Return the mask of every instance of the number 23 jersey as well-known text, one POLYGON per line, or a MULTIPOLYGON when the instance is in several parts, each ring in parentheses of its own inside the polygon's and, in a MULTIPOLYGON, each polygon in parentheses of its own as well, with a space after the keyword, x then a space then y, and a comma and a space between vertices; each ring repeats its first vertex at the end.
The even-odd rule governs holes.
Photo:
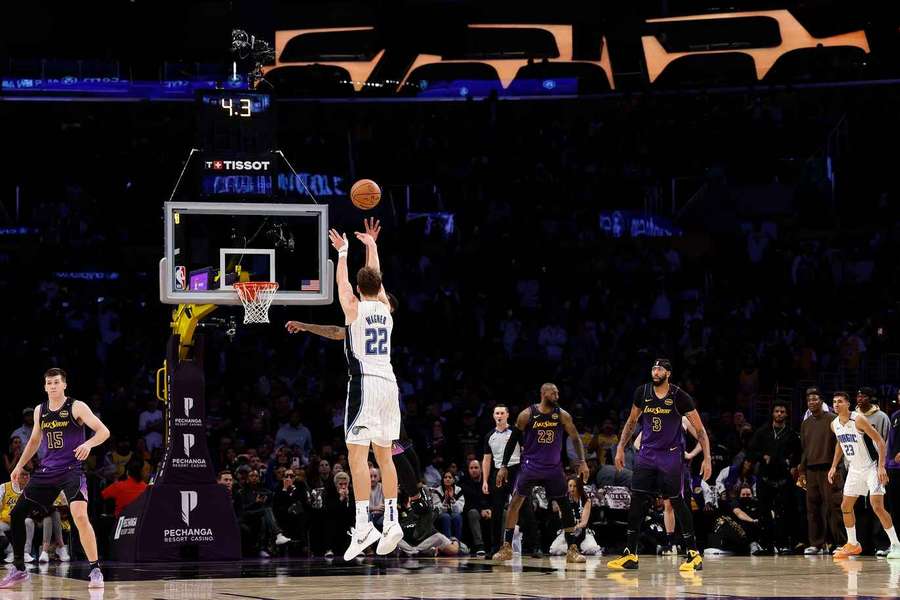
POLYGON ((862 431, 858 429, 856 424, 857 412, 853 410, 847 422, 842 424, 839 416, 831 421, 831 427, 837 438, 837 441, 841 446, 850 471, 863 471, 871 468, 877 464, 877 450, 872 440, 862 431))

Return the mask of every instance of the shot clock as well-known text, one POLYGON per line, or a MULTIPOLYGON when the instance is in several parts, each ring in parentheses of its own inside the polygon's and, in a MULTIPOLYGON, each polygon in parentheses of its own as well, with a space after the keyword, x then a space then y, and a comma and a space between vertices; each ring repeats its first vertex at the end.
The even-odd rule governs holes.
POLYGON ((244 90, 205 90, 197 94, 198 126, 198 147, 201 151, 199 189, 201 197, 256 198, 273 196, 278 163, 273 151, 275 147, 275 118, 272 98, 267 94, 244 90))

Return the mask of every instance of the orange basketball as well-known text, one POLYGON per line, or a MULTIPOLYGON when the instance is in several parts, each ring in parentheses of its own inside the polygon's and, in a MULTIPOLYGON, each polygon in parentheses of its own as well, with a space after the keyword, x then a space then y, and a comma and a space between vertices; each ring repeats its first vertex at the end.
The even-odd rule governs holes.
POLYGON ((381 198, 381 190, 377 183, 369 179, 361 179, 353 184, 350 193, 350 197, 353 204, 358 208, 364 210, 368 210, 377 206, 381 198))

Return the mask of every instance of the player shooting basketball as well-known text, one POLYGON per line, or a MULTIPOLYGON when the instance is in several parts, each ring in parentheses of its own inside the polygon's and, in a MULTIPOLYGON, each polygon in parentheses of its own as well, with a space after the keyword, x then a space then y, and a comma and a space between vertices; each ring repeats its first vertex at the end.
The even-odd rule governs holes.
POLYGON ((11 523, 14 564, 0 583, 0 588, 11 588, 31 578, 24 565, 25 539, 25 519, 35 513, 47 514, 52 512, 54 502, 61 493, 65 495, 83 547, 90 563, 89 588, 104 588, 104 580, 100 569, 96 538, 87 513, 87 486, 83 465, 92 448, 102 445, 111 434, 107 428, 84 402, 66 396, 66 374, 62 369, 51 368, 44 375, 44 387, 48 400, 35 408, 32 433, 11 475, 12 481, 17 481, 21 472, 40 448, 47 451, 11 513, 11 523), (96 433, 86 441, 85 426, 96 433))
POLYGON ((349 243, 346 236, 332 229, 328 235, 338 254, 336 278, 340 303, 345 316, 345 352, 349 369, 348 393, 345 414, 345 433, 356 504, 355 526, 351 531, 351 541, 343 557, 350 561, 378 540, 377 554, 383 555, 393 552, 404 533, 398 521, 397 502, 397 473, 392 460, 392 442, 400 436, 400 415, 398 387, 390 360, 390 343, 393 324, 388 297, 383 287, 376 242, 369 233, 355 233, 356 237, 367 246, 367 265, 357 272, 357 297, 349 280, 347 258, 349 243), (383 533, 378 532, 370 520, 368 509, 370 489, 368 456, 370 445, 381 470, 385 504, 383 533))
MULTIPOLYGON (((393 443, 393 461, 398 474, 398 482, 399 488, 412 498, 417 497, 419 493, 418 485, 420 473, 419 460, 401 421, 400 438, 393 443)), ((344 341, 346 337, 346 327, 335 325, 323 325, 313 324, 296 321, 287 321, 286 328, 289 333, 307 332, 328 339, 339 341, 344 341)), ((374 218, 364 219, 365 231, 376 243, 381 231, 380 222, 374 218)), ((393 294, 387 293, 391 315, 396 311, 398 303, 396 298, 393 294)), ((370 267, 374 265, 372 247, 366 245, 367 257, 366 265, 370 267)))

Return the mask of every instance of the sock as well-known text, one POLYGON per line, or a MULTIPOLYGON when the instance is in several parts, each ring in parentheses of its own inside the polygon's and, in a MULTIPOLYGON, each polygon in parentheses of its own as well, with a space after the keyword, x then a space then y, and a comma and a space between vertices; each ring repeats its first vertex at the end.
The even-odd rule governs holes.
POLYGON ((670 547, 674 546, 677 544, 677 540, 675 532, 667 532, 666 535, 666 545, 670 547))
POLYGON ((505 529, 504 537, 504 541, 511 544, 513 540, 514 532, 514 528, 507 528, 509 529, 505 529))
POLYGON ((890 543, 892 546, 896 545, 900 545, 900 540, 898 540, 897 534, 893 526, 888 529, 884 529, 890 539, 890 543))
POLYGON ((100 567, 100 563, 99 559, 96 561, 90 561, 89 564, 89 570, 91 571, 96 568, 99 569, 100 567))
POLYGON ((384 529, 387 529, 388 525, 398 522, 397 503, 397 498, 385 498, 384 525, 384 529))
POLYGON ((851 527, 846 527, 846 530, 848 539, 848 543, 855 545, 859 544, 858 543, 856 535, 856 530, 855 526, 851 527))
POLYGON ((356 506, 355 513, 355 526, 357 530, 360 530, 366 526, 369 522, 369 500, 358 501, 355 502, 356 506))
POLYGON ((639 531, 629 530, 627 532, 627 545, 622 554, 637 554, 638 543, 639 535, 639 531))
POLYGON ((696 540, 694 534, 684 534, 683 539, 686 551, 694 550, 695 552, 697 549, 696 540))
POLYGON ((574 545, 578 546, 577 538, 578 537, 571 533, 565 533, 565 539, 568 547, 574 544, 574 545))

